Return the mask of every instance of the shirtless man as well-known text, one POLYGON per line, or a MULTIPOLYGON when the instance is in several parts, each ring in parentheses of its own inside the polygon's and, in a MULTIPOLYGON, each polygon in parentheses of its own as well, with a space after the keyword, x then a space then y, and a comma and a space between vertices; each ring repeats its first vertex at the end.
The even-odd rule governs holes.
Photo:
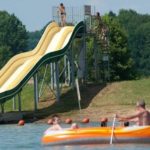
POLYGON ((66 14, 65 7, 62 2, 61 4, 60 2, 60 6, 59 6, 58 10, 60 14, 61 22, 61 26, 64 27, 66 23, 66 14))
POLYGON ((136 125, 142 126, 146 125, 150 125, 150 113, 147 109, 146 111, 145 104, 145 102, 143 101, 138 101, 136 105, 136 108, 137 110, 135 114, 125 117, 118 115, 116 115, 116 119, 117 118, 121 121, 134 121, 138 124, 136 125))

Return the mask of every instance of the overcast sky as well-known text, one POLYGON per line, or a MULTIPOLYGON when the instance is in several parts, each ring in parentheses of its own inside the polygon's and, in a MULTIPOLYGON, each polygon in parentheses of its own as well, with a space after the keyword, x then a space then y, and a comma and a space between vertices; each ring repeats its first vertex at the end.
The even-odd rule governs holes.
POLYGON ((57 6, 62 2, 67 7, 81 7, 81 8, 85 5, 90 5, 95 6, 96 11, 100 11, 101 14, 104 14, 110 11, 110 10, 116 13, 121 9, 131 9, 135 10, 139 13, 146 14, 150 14, 150 0, 60 0, 11 0, 0 0, 0 10, 5 10, 11 14, 14 13, 22 22, 26 27, 27 31, 33 31, 42 29, 51 19, 52 21, 52 8, 53 6, 57 6))

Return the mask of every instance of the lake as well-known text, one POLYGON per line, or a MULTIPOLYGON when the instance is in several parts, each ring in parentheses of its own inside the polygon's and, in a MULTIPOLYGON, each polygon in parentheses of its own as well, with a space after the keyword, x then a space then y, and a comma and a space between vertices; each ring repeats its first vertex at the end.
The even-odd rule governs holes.
MULTIPOLYGON (((102 144, 92 145, 82 145, 62 146, 45 146, 41 144, 41 138, 43 134, 43 133, 49 126, 46 124, 39 124, 31 123, 33 124, 28 123, 23 126, 11 125, 0 125, 0 150, 109 150, 107 149, 114 150, 149 150, 150 148, 150 144, 117 144, 111 145, 107 144, 103 145, 102 144)), ((91 125, 96 126, 99 124, 94 123, 91 125)), ((62 124, 63 127, 68 127, 68 125, 66 125, 62 124)), ((88 126, 90 124, 88 124, 84 126, 88 126)))

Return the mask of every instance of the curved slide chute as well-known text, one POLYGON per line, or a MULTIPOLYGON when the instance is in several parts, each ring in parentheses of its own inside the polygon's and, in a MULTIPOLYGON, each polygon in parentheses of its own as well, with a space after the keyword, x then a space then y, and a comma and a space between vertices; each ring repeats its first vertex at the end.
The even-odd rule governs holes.
POLYGON ((58 26, 58 24, 54 22, 53 22, 48 25, 39 42, 35 48, 31 51, 19 54, 10 59, 6 65, 0 70, 0 103, 3 103, 8 100, 14 96, 19 92, 32 76, 33 76, 43 63, 48 62, 52 62, 57 61, 62 57, 64 56, 66 51, 69 50, 69 47, 72 41, 78 34, 79 33, 83 32, 84 28, 84 23, 82 22, 79 23, 75 26, 67 26, 62 28, 58 26))

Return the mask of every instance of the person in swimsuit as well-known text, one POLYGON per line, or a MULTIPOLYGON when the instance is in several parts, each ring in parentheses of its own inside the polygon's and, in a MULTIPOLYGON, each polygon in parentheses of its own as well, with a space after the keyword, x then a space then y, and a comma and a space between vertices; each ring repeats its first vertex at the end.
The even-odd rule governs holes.
POLYGON ((50 130, 61 130, 62 129, 60 125, 59 126, 60 119, 58 115, 54 115, 53 117, 52 115, 52 126, 47 129, 46 132, 50 130))
POLYGON ((78 129, 79 127, 77 123, 73 123, 71 126, 71 129, 78 129))
POLYGON ((58 9, 60 14, 61 22, 61 26, 64 27, 66 23, 66 14, 65 7, 63 3, 60 3, 60 5, 58 9))
POLYGON ((116 119, 117 118, 121 121, 132 121, 136 120, 135 121, 138 126, 145 126, 150 125, 150 113, 147 109, 146 111, 145 104, 145 103, 142 99, 142 101, 138 101, 136 105, 136 113, 132 115, 128 116, 125 117, 125 116, 116 115, 116 119))

